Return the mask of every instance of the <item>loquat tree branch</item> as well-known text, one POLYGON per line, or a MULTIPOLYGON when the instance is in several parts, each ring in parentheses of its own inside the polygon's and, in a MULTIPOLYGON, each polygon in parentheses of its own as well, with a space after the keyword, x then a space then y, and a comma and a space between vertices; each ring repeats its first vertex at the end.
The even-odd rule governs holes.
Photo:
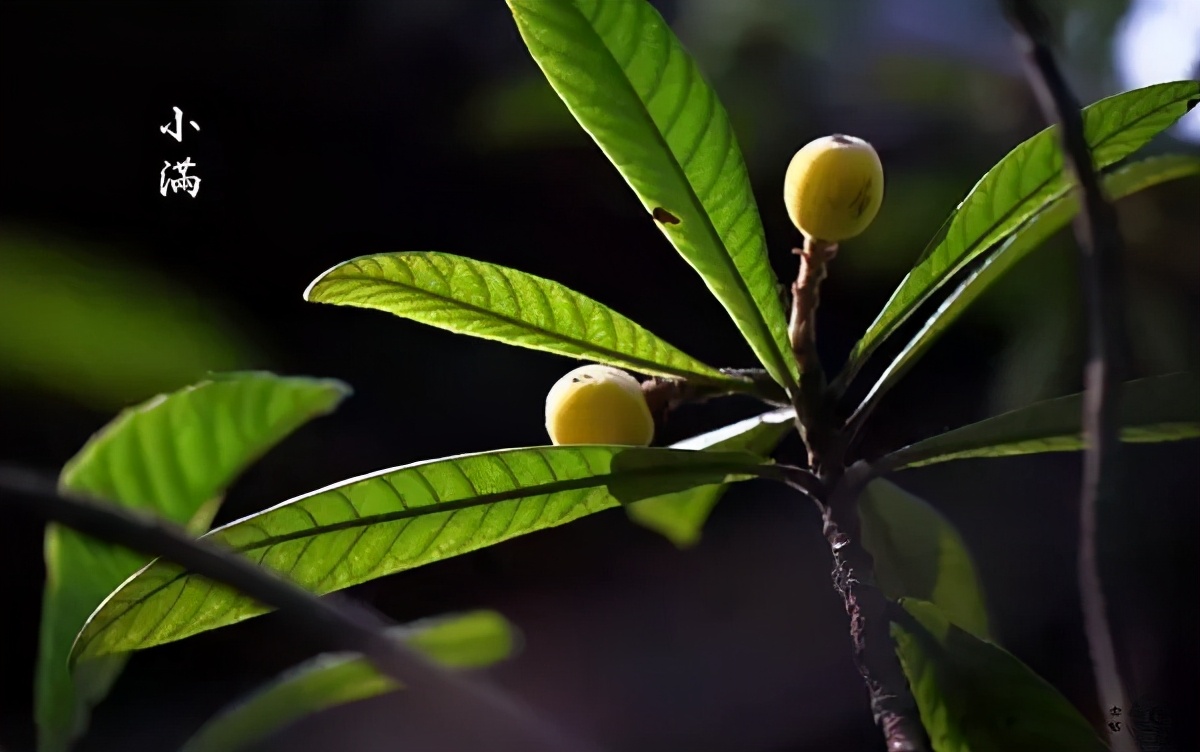
MULTIPOLYGON (((1120 284, 1123 243, 1114 209, 1101 188, 1085 136, 1080 107, 1056 63, 1047 43, 1047 24, 1031 0, 1001 0, 1016 35, 1016 43, 1025 65, 1027 76, 1046 119, 1057 126, 1066 168, 1079 187, 1081 210, 1073 223, 1080 253, 1088 326, 1088 358, 1084 373, 1085 387, 1082 423, 1085 442, 1083 478, 1079 506, 1080 545, 1078 559, 1078 576, 1087 639, 1096 682, 1099 708, 1128 707, 1120 675, 1099 568, 1097 545, 1098 510, 1116 504, 1120 480, 1119 388, 1125 369, 1126 337, 1123 322, 1120 284)), ((1115 752, 1136 750, 1136 742, 1127 734, 1112 735, 1115 752)))
POLYGON ((824 534, 833 558, 832 580, 848 615, 853 661, 866 686, 873 718, 884 736, 888 752, 927 752, 928 744, 911 691, 896 654, 890 630, 889 601, 875 583, 873 558, 862 544, 857 502, 860 492, 874 475, 871 467, 862 461, 847 469, 843 465, 845 437, 837 425, 816 346, 816 317, 820 299, 820 287, 838 245, 806 238, 804 248, 795 250, 800 260, 797 278, 792 287, 792 305, 788 331, 793 351, 802 374, 796 402, 797 426, 808 452, 810 469, 787 468, 784 481, 813 498, 822 514, 824 534))

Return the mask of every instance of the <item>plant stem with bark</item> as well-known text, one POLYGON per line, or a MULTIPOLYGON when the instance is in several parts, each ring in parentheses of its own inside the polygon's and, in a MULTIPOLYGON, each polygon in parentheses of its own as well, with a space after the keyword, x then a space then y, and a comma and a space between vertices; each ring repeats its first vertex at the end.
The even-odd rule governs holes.
POLYGON ((799 391, 795 403, 797 427, 808 451, 810 467, 819 474, 833 435, 833 419, 826 395, 826 380, 816 347, 816 316, 820 301, 820 286, 827 275, 827 267, 837 254, 837 244, 806 237, 803 247, 792 251, 800 258, 798 275, 792 286, 792 308, 789 323, 789 335, 794 357, 800 369, 799 391))
POLYGON ((833 554, 833 586, 842 599, 849 621, 853 660, 868 689, 872 714, 883 735, 889 752, 925 752, 929 747, 905 676, 896 655, 890 631, 889 601, 875 583, 872 557, 862 545, 856 499, 871 477, 871 467, 861 462, 846 470, 843 466, 841 437, 816 347, 816 317, 820 299, 820 285, 837 250, 837 244, 806 238, 803 248, 795 250, 800 259, 798 275, 792 286, 792 306, 788 332, 794 355, 801 371, 800 387, 795 400, 797 427, 808 451, 810 467, 822 483, 804 489, 814 497, 823 515, 823 533, 833 554))

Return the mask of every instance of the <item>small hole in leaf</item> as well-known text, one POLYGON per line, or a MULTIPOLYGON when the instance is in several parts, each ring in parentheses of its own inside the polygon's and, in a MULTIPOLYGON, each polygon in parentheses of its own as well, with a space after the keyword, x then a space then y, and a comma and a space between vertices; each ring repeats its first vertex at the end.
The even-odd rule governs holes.
POLYGON ((653 218, 660 223, 669 224, 680 224, 680 219, 668 211, 661 207, 655 207, 652 213, 653 218))
POLYGON ((1192 99, 1187 102, 1186 106, 1186 110, 1190 111, 1200 103, 1200 99, 1192 99))

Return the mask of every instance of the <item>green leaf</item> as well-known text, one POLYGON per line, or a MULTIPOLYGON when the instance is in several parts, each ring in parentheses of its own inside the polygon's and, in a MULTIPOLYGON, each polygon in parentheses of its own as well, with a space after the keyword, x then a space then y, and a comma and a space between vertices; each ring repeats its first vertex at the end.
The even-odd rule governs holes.
POLYGON ((768 257, 764 232, 741 153, 725 110, 689 55, 656 10, 643 0, 508 0, 519 30, 535 61, 577 120, 617 168, 675 248, 699 274, 735 322, 765 368, 778 383, 792 390, 799 374, 787 338, 785 318, 768 257))
MULTIPOLYGON (((403 688, 390 678, 382 676, 357 653, 332 653, 319 656, 292 669, 250 695, 229 706, 199 729, 182 748, 180 752, 232 752, 250 747, 304 717, 340 705, 380 695, 403 688)), ((510 657, 517 640, 516 632, 500 614, 490 611, 477 611, 458 616, 434 618, 390 630, 395 636, 439 663, 454 668, 481 668, 510 657)))
POLYGON ((947 519, 926 502, 887 480, 877 479, 867 485, 859 502, 863 545, 874 558, 877 583, 889 599, 912 597, 933 602, 955 624, 981 638, 988 638, 988 616, 981 584, 971 556, 958 532, 947 519))
POLYGON ((951 623, 933 604, 908 598, 900 603, 911 618, 893 622, 891 629, 900 661, 907 677, 923 723, 935 752, 1012 752, 1016 750, 1053 750, 1057 752, 1107 752, 1107 748, 1085 718, 1054 688, 1015 657, 993 643, 978 638, 951 623))
MULTIPOLYGON (((955 210, 852 351, 847 364, 837 381, 844 389, 870 355, 925 300, 968 262, 1010 234, 1041 209, 1070 190, 1070 181, 1064 170, 1057 135, 1051 126, 1021 144, 984 175, 955 210)), ((1103 99, 1083 110, 1085 134, 1097 168, 1104 168, 1129 155, 1184 115, 1200 98, 1200 82, 1183 81, 1150 86, 1103 99)))
MULTIPOLYGON (((998 457, 1036 453, 1080 450, 1084 447, 1081 433, 1082 393, 1041 402, 950 431, 905 447, 879 460, 879 467, 895 470, 973 457, 998 457)), ((1120 410, 1123 441, 1141 443, 1172 441, 1200 437, 1200 376, 1189 372, 1127 381, 1121 389, 1120 410)))
POLYGON ((310 301, 377 309, 454 332, 631 369, 643 373, 726 385, 745 392, 753 387, 748 380, 725 374, 692 358, 617 312, 560 284, 505 267, 443 253, 409 252, 369 255, 340 264, 313 281, 304 295, 310 301))
MULTIPOLYGON (((584 445, 501 450, 419 463, 362 476, 299 497, 215 530, 204 537, 285 576, 319 595, 491 545, 527 533, 560 525, 601 510, 702 485, 722 484, 770 473, 769 462, 750 453, 699 452, 657 448, 584 445)), ((163 561, 156 561, 127 581, 93 614, 74 645, 73 659, 151 647, 246 619, 268 610, 253 599, 163 561)))
MULTIPOLYGON (((695 545, 699 541, 701 531, 711 511, 727 490, 728 483, 714 486, 704 486, 640 501, 626 507, 627 514, 636 523, 661 534, 678 547, 685 548, 695 545)), ((747 451, 764 457, 770 454, 794 425, 794 411, 790 408, 780 408, 676 443, 672 446, 679 449, 729 451, 747 451)))
POLYGON ((177 388, 201 378, 210 371, 236 369, 263 359, 247 336, 229 321, 219 301, 202 294, 195 279, 172 279, 124 260, 114 248, 51 236, 0 224, 0 386, 7 390, 36 391, 65 396, 100 412, 114 411, 148 395, 177 388))
MULTIPOLYGON (((127 507, 145 510, 201 533, 208 527, 223 491, 246 466, 309 419, 330 412, 350 391, 337 381, 281 377, 265 373, 241 373, 217 377, 126 410, 92 438, 64 468, 59 482, 63 488, 96 496, 127 507)), ((148 557, 87 537, 52 523, 45 532, 46 585, 43 604, 36 683, 36 710, 40 750, 63 750, 85 729, 89 708, 105 696, 124 663, 123 655, 80 665, 73 681, 67 665, 71 645, 90 614, 110 592, 148 561, 148 557)))
MULTIPOLYGON (((879 400, 925 353, 946 329, 987 289, 1006 272, 1049 238, 1072 221, 1079 209, 1078 198, 1072 193, 1068 193, 1051 202, 1016 230, 1000 248, 985 259, 944 302, 883 373, 859 408, 858 413, 879 400)), ((1111 199, 1119 199, 1149 187, 1171 180, 1200 174, 1200 158, 1192 156, 1168 155, 1136 162, 1104 177, 1104 186, 1111 199)))

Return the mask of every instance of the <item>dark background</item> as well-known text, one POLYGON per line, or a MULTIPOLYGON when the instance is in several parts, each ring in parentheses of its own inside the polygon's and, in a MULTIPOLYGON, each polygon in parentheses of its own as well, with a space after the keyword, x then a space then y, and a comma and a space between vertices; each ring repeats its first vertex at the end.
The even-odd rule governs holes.
MULTIPOLYGON (((255 368, 345 379, 357 392, 337 413, 304 428, 248 472, 231 490, 218 524, 348 476, 436 456, 545 442, 542 411, 546 389, 574 363, 548 355, 460 337, 374 312, 304 304, 300 293, 315 276, 341 260, 381 250, 447 250, 557 279, 616 308, 688 352, 717 365, 750 366, 752 356, 730 321, 539 76, 501 0, 160 2, 2 3, 0 11, 0 457, 53 473, 119 409, 217 370, 255 368), (202 182, 198 197, 158 194, 161 162, 190 157, 202 182), (159 133, 176 105, 184 111, 183 143, 159 133)), ((849 655, 845 616, 829 581, 829 559, 812 505, 766 485, 744 485, 720 503, 699 547, 682 552, 613 511, 353 590, 398 621, 482 605, 499 609, 525 631, 525 652, 487 677, 570 728, 615 750, 882 750, 849 655)), ((865 137, 879 148, 889 180, 883 208, 871 231, 844 246, 822 295, 821 352, 834 369, 950 210, 989 166, 1043 125, 1018 70, 1007 30, 991 4, 932 0, 822 2, 681 0, 657 3, 721 94, 741 136, 778 274, 793 275, 795 235, 778 197, 788 158, 806 140, 837 131, 865 137)), ((1052 455, 947 464, 898 478, 957 522, 977 558, 1001 642, 1090 714, 1094 701, 1074 582, 1078 456, 1052 455)), ((1022 264, 983 298, 886 400, 866 441, 874 452, 1080 386, 1081 334, 1073 243, 1065 234, 1022 264)), ((1123 507, 1106 518, 1107 573, 1131 694, 1157 710, 1176 750, 1197 749, 1197 498, 1200 452, 1196 443, 1130 447, 1123 507)), ((138 654, 94 719, 82 750, 171 750, 224 703, 312 653, 278 617, 269 616, 138 654)), ((1200 355, 1200 184, 1194 178, 1147 191, 1122 203, 1135 376, 1196 368, 1200 355)), ((43 572, 40 521, 7 515, 0 529, 5 604, 0 652, 0 748, 32 749, 32 679, 43 572)), ((1067 71, 1085 103, 1134 85, 1112 62, 1131 19, 1127 2, 1050 2, 1067 71)), ((418 749, 429 731, 387 698, 306 720, 263 749, 418 749)), ((658 438, 665 443, 756 412, 753 403, 733 400, 677 413, 658 438)), ((1195 61, 1200 44, 1162 38, 1156 46, 1195 61)), ((1147 152, 1196 151, 1195 146, 1164 135, 1147 152)))

